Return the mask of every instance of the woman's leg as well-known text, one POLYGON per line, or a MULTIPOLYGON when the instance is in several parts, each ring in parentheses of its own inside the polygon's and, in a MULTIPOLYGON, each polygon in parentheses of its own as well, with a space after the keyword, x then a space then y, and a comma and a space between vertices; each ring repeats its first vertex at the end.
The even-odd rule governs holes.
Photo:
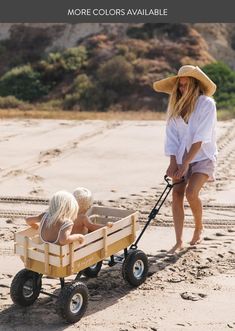
POLYGON ((169 252, 169 253, 173 253, 177 250, 178 250, 182 249, 183 245, 183 241, 182 236, 183 236, 184 216, 184 202, 183 204, 186 186, 186 182, 184 183, 183 181, 183 183, 175 185, 173 188, 172 195, 172 212, 173 216, 174 224, 176 239, 176 243, 169 252))
POLYGON ((191 241, 190 244, 193 245, 197 244, 201 239, 202 231, 203 231, 202 212, 202 204, 200 199, 199 196, 200 191, 203 186, 208 179, 208 175, 201 173, 195 173, 190 176, 188 184, 186 191, 186 197, 188 201, 192 211, 194 217, 195 227, 194 233, 191 241))

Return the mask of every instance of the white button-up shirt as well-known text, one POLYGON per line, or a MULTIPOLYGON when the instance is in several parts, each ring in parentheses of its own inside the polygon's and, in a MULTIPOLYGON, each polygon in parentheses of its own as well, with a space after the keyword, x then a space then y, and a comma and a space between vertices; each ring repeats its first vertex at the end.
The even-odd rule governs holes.
POLYGON ((196 103, 195 108, 191 115, 187 124, 181 116, 174 118, 168 119, 166 126, 165 153, 167 156, 174 155, 176 158, 177 164, 182 164, 182 160, 185 150, 189 151, 192 145, 197 142, 202 142, 201 148, 191 162, 191 163, 207 159, 214 161, 216 161, 217 150, 216 141, 216 133, 215 131, 217 119, 216 114, 216 106, 213 99, 204 95, 200 95, 196 103))

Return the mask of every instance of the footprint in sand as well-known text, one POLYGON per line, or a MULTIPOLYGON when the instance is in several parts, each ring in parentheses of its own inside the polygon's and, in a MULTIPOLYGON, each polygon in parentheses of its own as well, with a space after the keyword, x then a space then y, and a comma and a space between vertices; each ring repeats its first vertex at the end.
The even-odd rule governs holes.
POLYGON ((185 278, 181 277, 171 277, 173 278, 169 278, 167 281, 171 283, 177 283, 181 282, 185 280, 185 278))
POLYGON ((4 175, 2 176, 5 177, 13 177, 24 174, 25 172, 24 170, 20 169, 15 169, 17 170, 12 170, 7 173, 4 175))
POLYGON ((204 237, 203 240, 207 241, 211 241, 216 240, 214 238, 210 237, 204 237))
POLYGON ((207 295, 202 293, 186 292, 184 292, 180 294, 182 298, 186 300, 197 301, 202 299, 206 297, 207 297, 207 295))
POLYGON ((214 235, 221 237, 222 236, 226 236, 227 234, 223 232, 218 232, 214 235))
POLYGON ((38 182, 43 180, 44 178, 40 176, 36 175, 28 175, 26 179, 32 182, 38 182))
MULTIPOLYGON (((94 203, 96 205, 100 206, 104 206, 104 203, 103 202, 99 200, 95 200, 94 203)), ((109 199, 109 201, 110 201, 110 200, 109 199)))
POLYGON ((41 162, 48 163, 50 159, 54 158, 60 155, 63 152, 59 149, 57 148, 49 150, 48 150, 44 152, 40 152, 38 163, 43 163, 41 162))
POLYGON ((33 190, 28 193, 31 195, 40 195, 38 194, 42 195, 44 191, 42 188, 34 188, 33 190))

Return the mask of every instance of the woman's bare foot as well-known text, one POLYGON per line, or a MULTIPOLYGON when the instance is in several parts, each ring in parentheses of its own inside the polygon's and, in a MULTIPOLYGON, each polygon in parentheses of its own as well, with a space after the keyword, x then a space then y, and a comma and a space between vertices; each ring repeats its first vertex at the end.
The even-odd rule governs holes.
POLYGON ((194 232, 192 239, 190 242, 190 245, 196 245, 200 243, 202 239, 203 234, 203 230, 205 229, 201 228, 198 228, 200 229, 195 229, 194 232))
POLYGON ((183 244, 181 241, 180 243, 176 243, 167 253, 169 254, 173 254, 177 253, 183 249, 183 244))

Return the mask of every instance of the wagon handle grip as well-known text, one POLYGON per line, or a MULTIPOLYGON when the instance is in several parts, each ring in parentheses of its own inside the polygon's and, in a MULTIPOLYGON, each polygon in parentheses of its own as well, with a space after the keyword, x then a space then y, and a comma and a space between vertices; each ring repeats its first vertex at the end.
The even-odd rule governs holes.
POLYGON ((178 181, 174 183, 172 183, 171 179, 166 175, 165 174, 164 179, 167 183, 168 185, 173 187, 173 186, 183 183, 185 181, 185 177, 183 176, 180 181, 178 181))

